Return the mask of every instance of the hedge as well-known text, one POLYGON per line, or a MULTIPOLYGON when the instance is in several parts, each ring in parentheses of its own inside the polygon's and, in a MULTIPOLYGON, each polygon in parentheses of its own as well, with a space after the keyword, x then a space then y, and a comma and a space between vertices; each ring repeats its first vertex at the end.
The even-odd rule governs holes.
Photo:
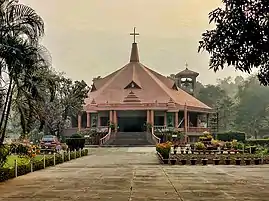
POLYGON ((85 144, 85 137, 84 139, 81 135, 77 134, 75 134, 70 137, 72 138, 67 138, 66 140, 66 144, 67 144, 71 151, 82 149, 84 148, 85 144))
POLYGON ((269 139, 250 139, 246 141, 247 143, 248 144, 252 146, 257 146, 258 145, 265 146, 269 146, 269 139))
MULTIPOLYGON (((0 182, 7 181, 5 180, 11 179, 16 177, 15 172, 15 167, 11 167, 13 168, 0 168, 0 182)), ((31 172, 31 166, 30 162, 27 164, 21 164, 17 166, 17 176, 25 175, 26 174, 31 172)), ((67 161, 69 160, 69 157, 67 152, 65 152, 63 158, 62 154, 56 154, 55 161, 55 163, 56 165, 67 161)), ((44 162, 43 160, 33 161, 33 171, 37 171, 43 169, 44 169, 44 162)), ((48 167, 52 166, 54 165, 54 161, 53 156, 49 156, 51 157, 46 157, 45 164, 45 168, 48 167)), ((81 157, 80 156, 80 153, 78 152, 77 151, 75 156, 75 152, 70 152, 70 160, 81 157)), ((88 149, 83 149, 81 152, 81 156, 84 156, 88 155, 88 149)))
POLYGON ((214 138, 218 140, 225 141, 229 141, 236 140, 240 142, 245 142, 246 138, 246 134, 244 132, 230 131, 228 132, 221 132, 214 134, 214 138))

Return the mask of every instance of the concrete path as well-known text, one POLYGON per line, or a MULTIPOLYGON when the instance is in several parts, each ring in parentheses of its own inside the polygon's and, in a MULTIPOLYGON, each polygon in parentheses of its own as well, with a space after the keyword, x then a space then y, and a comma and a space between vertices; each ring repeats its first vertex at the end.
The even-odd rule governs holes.
POLYGON ((152 146, 151 148, 94 148, 89 150, 91 155, 40 171, 35 172, 0 184, 0 201, 58 201, 62 200, 93 201, 144 201, 148 200, 169 201, 179 200, 190 201, 228 201, 232 200, 241 201, 248 201, 252 200, 269 201, 269 166, 243 166, 239 167, 233 166, 169 166, 159 165, 152 146))

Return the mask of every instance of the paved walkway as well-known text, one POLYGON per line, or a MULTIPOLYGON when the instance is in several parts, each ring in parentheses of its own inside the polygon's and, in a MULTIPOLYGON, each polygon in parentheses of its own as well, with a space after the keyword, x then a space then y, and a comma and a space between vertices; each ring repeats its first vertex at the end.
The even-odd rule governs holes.
POLYGON ((252 200, 269 201, 269 166, 251 166, 247 167, 223 166, 168 166, 159 165, 154 152, 154 148, 94 148, 89 150, 91 155, 40 171, 35 172, 0 184, 0 201, 58 201, 62 200, 93 201, 144 201, 148 200, 169 201, 181 200, 188 201, 208 201, 212 200, 223 201, 228 201, 232 200, 241 201, 248 201, 252 200))

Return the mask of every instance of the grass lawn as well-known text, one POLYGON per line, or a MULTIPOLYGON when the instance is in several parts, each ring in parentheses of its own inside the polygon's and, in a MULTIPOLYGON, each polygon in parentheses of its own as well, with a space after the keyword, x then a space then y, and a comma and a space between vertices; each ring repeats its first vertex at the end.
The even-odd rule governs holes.
MULTIPOLYGON (((26 164, 30 162, 30 158, 26 157, 21 157, 17 155, 11 155, 9 156, 8 157, 7 161, 4 166, 5 167, 14 167, 15 165, 15 160, 17 160, 17 163, 20 164, 26 164)), ((33 159, 36 160, 42 160, 42 159, 44 155, 38 155, 33 159)))

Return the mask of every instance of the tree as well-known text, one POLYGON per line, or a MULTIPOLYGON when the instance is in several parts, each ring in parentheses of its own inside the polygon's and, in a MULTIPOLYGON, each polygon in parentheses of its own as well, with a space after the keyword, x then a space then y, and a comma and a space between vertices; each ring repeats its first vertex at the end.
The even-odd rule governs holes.
POLYGON ((253 0, 223 0, 223 6, 216 9, 209 13, 209 23, 215 23, 216 27, 215 29, 209 30, 202 34, 202 39, 199 43, 199 47, 198 51, 205 50, 210 54, 210 63, 209 61, 210 69, 217 71, 228 66, 234 66, 235 69, 245 72, 250 73, 254 67, 259 69, 258 78, 262 85, 269 85, 269 16, 268 18, 269 10, 269 1, 253 0))
POLYGON ((49 65, 49 60, 46 53, 48 53, 38 43, 40 38, 44 33, 44 23, 40 16, 31 8, 27 6, 18 3, 18 1, 12 0, 1 0, 0 3, 0 64, 1 85, 2 89, 1 97, 2 103, 1 107, 0 126, 0 145, 3 143, 5 136, 8 120, 11 110, 12 104, 17 104, 23 95, 26 99, 23 101, 27 102, 31 99, 39 100, 39 96, 34 83, 39 79, 35 73, 40 69, 46 69, 49 65))

